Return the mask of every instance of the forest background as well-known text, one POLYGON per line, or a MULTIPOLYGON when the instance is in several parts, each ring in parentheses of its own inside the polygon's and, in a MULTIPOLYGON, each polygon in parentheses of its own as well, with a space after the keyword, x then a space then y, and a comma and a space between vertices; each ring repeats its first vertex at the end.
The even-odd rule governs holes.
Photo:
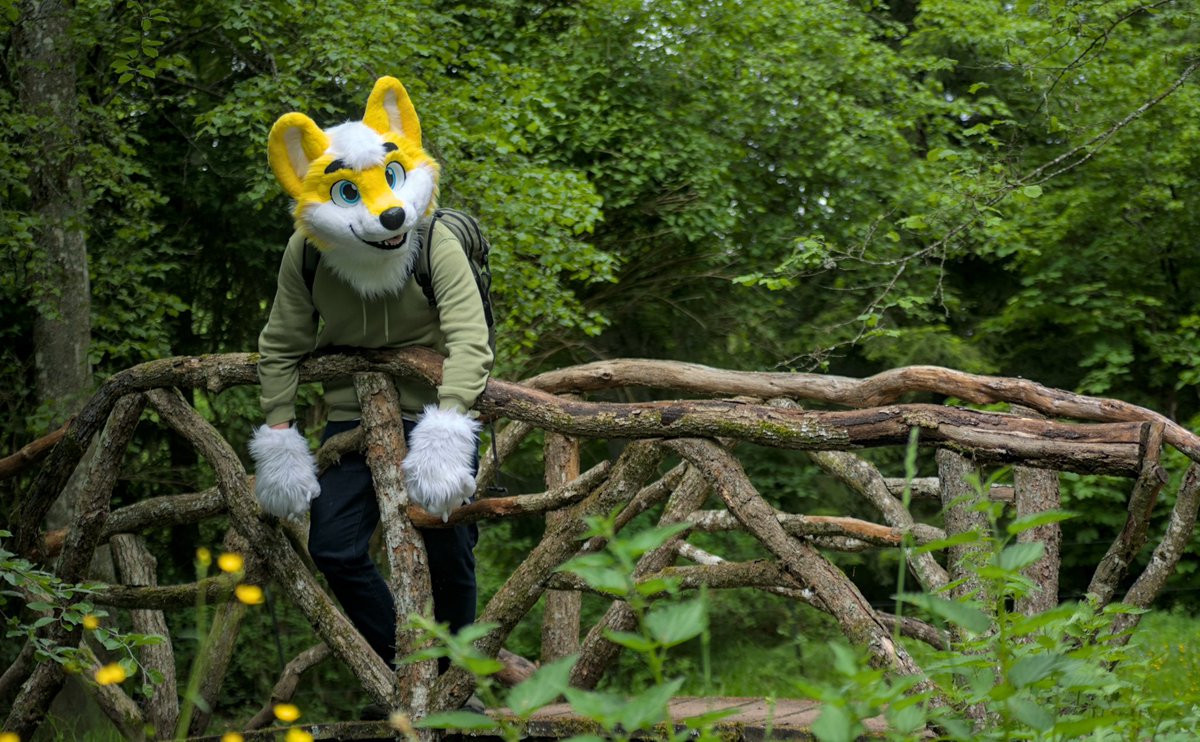
MULTIPOLYGON (((301 110, 325 126, 358 116, 374 78, 390 73, 406 83, 421 118, 428 148, 443 165, 441 202, 476 214, 491 237, 501 377, 508 379, 603 357, 669 358, 740 370, 804 370, 859 376, 918 362, 1007 376, 1145 405, 1196 429, 1200 421, 1200 88, 1200 7, 1188 0, 1012 0, 839 1, 371 2, 26 0, 0 3, 0 406, 0 453, 8 453, 57 427, 107 375, 140 362, 168 356, 253 350, 270 304, 278 262, 292 226, 286 201, 265 164, 266 131, 280 114, 301 110)), ((725 658, 717 692, 788 694, 782 659, 813 666, 830 628, 815 612, 776 599, 714 596, 714 647, 725 658)), ((1064 545, 1063 598, 1077 598, 1088 576, 1071 567, 1095 564, 1123 519, 1125 487, 1064 474, 1064 506, 1080 513, 1064 545)), ((158 494, 195 491, 212 482, 196 454, 161 430, 140 430, 113 506, 158 494)), ((225 699, 230 713, 260 703, 283 658, 308 645, 307 626, 285 611, 252 625, 225 699)), ((861 515, 853 499, 800 460, 758 450, 742 454, 757 485, 784 510, 861 515)), ((528 522, 487 528, 479 550, 485 599, 529 547, 541 526, 528 522)), ((190 573, 195 548, 219 544, 221 524, 164 530, 152 541, 164 583, 190 573)), ((240 451, 259 416, 255 387, 194 399, 240 451)), ((888 602, 896 563, 879 555, 838 558, 873 600, 888 602)), ((331 666, 305 690, 308 706, 335 714, 359 702, 331 666)), ((540 448, 533 439, 505 472, 513 491, 541 489, 540 448)), ((1164 596, 1185 612, 1197 607, 1198 541, 1164 596)), ((536 616, 509 645, 536 657, 536 616)), ((21 481, 0 488, 0 522, 8 522, 21 481)), ((322 414, 317 391, 305 389, 309 430, 316 430, 322 414)), ((900 452, 879 452, 878 464, 898 463, 900 452)))

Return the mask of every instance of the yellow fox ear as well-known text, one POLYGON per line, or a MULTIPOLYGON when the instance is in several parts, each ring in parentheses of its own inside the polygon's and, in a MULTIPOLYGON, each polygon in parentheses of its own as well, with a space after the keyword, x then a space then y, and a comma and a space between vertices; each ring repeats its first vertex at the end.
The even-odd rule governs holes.
POLYGON ((421 133, 419 120, 405 88, 396 78, 386 76, 377 80, 367 102, 363 123, 380 134, 392 132, 403 137, 419 148, 421 147, 421 133))
POLYGON ((298 198, 303 188, 303 180, 312 162, 323 154, 329 146, 328 136, 308 117, 299 113, 289 113, 279 118, 271 129, 268 140, 268 161, 277 179, 285 191, 294 198, 298 198))

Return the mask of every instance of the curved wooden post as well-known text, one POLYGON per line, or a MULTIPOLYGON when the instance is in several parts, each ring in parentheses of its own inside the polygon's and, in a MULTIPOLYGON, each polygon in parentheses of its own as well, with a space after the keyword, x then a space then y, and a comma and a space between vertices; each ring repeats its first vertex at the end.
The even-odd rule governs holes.
MULTIPOLYGON (((581 593, 573 591, 550 590, 545 593, 545 606, 541 637, 541 662, 546 663, 579 652, 580 638, 581 593)), ((563 486, 579 477, 580 471, 579 440, 558 433, 546 432, 544 447, 545 483, 548 490, 563 486)), ((546 530, 554 530, 568 515, 563 511, 556 511, 546 515, 546 530)))
MULTIPOLYGON (((404 490, 401 464, 406 451, 398 394, 391 380, 383 374, 357 374, 355 384, 361 408, 367 451, 366 458, 372 474, 390 569, 390 585, 395 603, 396 619, 396 662, 427 645, 417 631, 406 627, 408 617, 413 614, 432 615, 432 593, 427 556, 422 537, 407 516, 408 497, 404 490)), ((432 660, 397 665, 399 704, 416 717, 428 714, 432 684, 437 674, 436 661, 432 660)))

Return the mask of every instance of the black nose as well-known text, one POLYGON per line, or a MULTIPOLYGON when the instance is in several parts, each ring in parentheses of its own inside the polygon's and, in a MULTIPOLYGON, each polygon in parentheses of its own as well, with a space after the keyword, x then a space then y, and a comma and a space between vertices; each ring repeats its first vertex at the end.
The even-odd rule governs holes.
POLYGON ((405 209, 398 207, 393 207, 386 210, 379 215, 379 219, 383 227, 390 230, 397 229, 403 225, 405 221, 405 209))

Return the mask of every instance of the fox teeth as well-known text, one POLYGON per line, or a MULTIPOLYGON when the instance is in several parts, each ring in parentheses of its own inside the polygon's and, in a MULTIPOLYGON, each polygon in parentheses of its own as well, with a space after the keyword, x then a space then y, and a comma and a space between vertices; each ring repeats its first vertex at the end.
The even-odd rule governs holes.
POLYGON ((402 242, 404 238, 404 234, 401 234, 389 239, 383 241, 382 243, 390 246, 394 246, 398 245, 402 242))

